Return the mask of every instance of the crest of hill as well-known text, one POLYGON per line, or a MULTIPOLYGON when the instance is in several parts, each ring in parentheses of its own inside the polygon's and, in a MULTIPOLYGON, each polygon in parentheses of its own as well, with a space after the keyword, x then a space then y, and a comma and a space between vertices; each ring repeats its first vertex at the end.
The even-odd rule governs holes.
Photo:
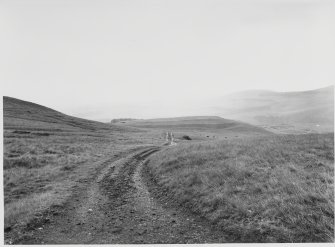
POLYGON ((47 107, 37 104, 31 102, 25 101, 10 97, 4 95, 3 100, 3 107, 4 129, 28 129, 51 130, 60 130, 87 131, 110 130, 123 130, 127 128, 103 123, 95 121, 88 120, 67 115, 47 107))

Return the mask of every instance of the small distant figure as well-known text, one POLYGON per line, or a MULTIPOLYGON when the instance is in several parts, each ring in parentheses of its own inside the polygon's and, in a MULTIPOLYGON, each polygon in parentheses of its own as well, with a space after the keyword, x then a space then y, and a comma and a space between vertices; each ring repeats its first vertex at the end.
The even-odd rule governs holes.
POLYGON ((166 132, 166 140, 169 145, 175 145, 174 141, 174 137, 172 132, 166 132))

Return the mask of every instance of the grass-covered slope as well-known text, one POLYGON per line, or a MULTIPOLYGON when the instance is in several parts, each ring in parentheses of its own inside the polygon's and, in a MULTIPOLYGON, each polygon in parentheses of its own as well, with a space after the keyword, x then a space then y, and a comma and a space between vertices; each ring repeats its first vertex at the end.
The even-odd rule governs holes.
POLYGON ((9 129, 20 129, 61 130, 92 131, 101 130, 120 130, 121 128, 116 126, 93 121, 75 117, 64 114, 47 107, 30 102, 21 100, 5 96, 4 95, 3 100, 4 128, 9 129))
POLYGON ((127 122, 126 125, 147 128, 169 129, 174 130, 186 130, 184 129, 193 130, 212 130, 218 132, 228 130, 232 131, 236 129, 239 131, 247 132, 262 133, 266 133, 265 129, 248 124, 232 120, 214 116, 205 116, 201 117, 197 116, 192 117, 165 118, 143 120, 135 120, 127 122))
POLYGON ((40 222, 52 215, 55 208, 61 208, 69 199, 77 187, 83 186, 83 182, 93 177, 104 165, 106 159, 141 146, 153 143, 157 144, 163 142, 153 134, 123 126, 119 127, 69 116, 40 105, 7 97, 3 98, 3 107, 4 130, 3 171, 4 205, 4 215, 5 239, 9 241, 16 236, 24 237, 23 230, 34 222, 40 222))
POLYGON ((192 140, 204 140, 209 138, 213 139, 232 138, 245 136, 270 135, 274 133, 265 130, 265 129, 245 123, 215 116, 194 116, 190 117, 162 118, 154 119, 125 121, 117 125, 130 126, 138 128, 155 130, 159 130, 163 132, 173 132, 175 138, 181 140, 184 135, 190 136, 192 140))
POLYGON ((334 147, 333 134, 310 134, 302 135, 276 136, 206 143, 202 144, 179 145, 168 150, 159 152, 153 156, 148 164, 148 168, 156 182, 170 193, 181 205, 202 216, 224 231, 230 240, 236 242, 334 242, 334 147))

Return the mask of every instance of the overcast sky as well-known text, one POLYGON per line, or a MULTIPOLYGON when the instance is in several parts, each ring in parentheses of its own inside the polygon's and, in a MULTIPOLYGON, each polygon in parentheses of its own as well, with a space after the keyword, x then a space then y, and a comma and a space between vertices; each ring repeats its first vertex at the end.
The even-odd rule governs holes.
POLYGON ((329 0, 168 0, 108 0, 104 1, 66 0, 0 0, 0 77, 2 94, 39 103, 69 114, 94 119, 107 119, 121 117, 134 117, 145 118, 197 114, 196 108, 213 99, 235 91, 255 89, 282 91, 309 90, 334 84, 335 52, 335 1, 329 0))

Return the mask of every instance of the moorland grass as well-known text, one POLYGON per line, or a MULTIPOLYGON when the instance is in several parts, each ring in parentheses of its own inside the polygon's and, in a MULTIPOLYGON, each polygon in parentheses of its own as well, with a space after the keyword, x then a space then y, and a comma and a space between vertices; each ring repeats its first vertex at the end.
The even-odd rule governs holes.
POLYGON ((5 131, 4 142, 3 174, 4 192, 4 223, 5 229, 12 229, 18 227, 23 227, 36 217, 54 205, 61 205, 66 202, 71 195, 74 187, 78 184, 81 179, 85 179, 95 173, 100 166, 102 161, 119 153, 147 143, 153 139, 149 136, 145 139, 140 140, 135 134, 143 135, 143 133, 126 132, 122 133, 117 132, 107 133, 85 132, 60 133, 50 132, 50 136, 38 136, 33 133, 28 134, 16 133, 13 131, 5 131))
POLYGON ((139 146, 161 143, 163 139, 159 139, 159 131, 141 130, 131 127, 118 126, 87 120, 66 115, 52 109, 37 104, 8 97, 3 97, 4 145, 3 163, 4 213, 5 239, 9 243, 24 232, 27 226, 38 225, 33 223, 41 219, 56 207, 62 207, 71 197, 76 188, 87 186, 87 181, 94 176, 110 157, 114 157, 122 152, 126 152, 139 146))
POLYGON ((39 213, 51 206, 63 202, 70 194, 70 188, 79 177, 88 171, 84 168, 86 163, 97 161, 107 144, 100 140, 101 148, 95 148, 95 144, 98 140, 87 138, 79 137, 74 135, 66 137, 54 136, 50 137, 30 138, 5 138, 3 167, 4 179, 4 193, 5 209, 4 220, 5 228, 10 227, 12 228, 18 225, 25 225, 39 213), (55 185, 62 184, 61 187, 55 185), (69 170, 73 170, 70 174, 69 170))
POLYGON ((334 138, 333 134, 324 134, 292 135, 251 138, 192 144, 182 144, 157 153, 152 157, 148 165, 153 177, 158 184, 168 191, 176 201, 193 212, 205 218, 218 228, 222 230, 229 240, 235 242, 334 242, 334 138))

